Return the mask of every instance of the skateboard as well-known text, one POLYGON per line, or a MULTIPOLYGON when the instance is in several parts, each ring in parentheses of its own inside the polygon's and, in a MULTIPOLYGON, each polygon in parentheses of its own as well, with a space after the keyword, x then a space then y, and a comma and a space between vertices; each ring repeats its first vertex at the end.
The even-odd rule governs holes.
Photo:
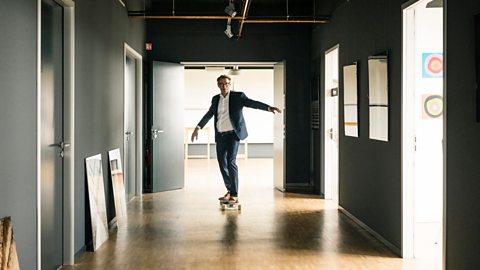
POLYGON ((227 201, 220 201, 221 210, 241 210, 241 204, 239 203, 231 203, 227 201))

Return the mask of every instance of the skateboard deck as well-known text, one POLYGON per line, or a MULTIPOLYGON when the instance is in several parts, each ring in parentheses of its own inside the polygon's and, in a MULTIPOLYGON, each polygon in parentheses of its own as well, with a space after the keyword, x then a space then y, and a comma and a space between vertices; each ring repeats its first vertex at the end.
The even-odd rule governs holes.
POLYGON ((241 204, 239 203, 232 203, 221 201, 220 202, 221 210, 241 210, 241 204))

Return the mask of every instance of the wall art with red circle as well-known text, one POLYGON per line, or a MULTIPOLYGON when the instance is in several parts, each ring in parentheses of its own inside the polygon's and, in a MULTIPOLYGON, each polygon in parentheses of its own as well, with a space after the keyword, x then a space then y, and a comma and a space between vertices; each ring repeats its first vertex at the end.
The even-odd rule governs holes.
POLYGON ((443 54, 441 53, 422 53, 422 77, 425 78, 442 78, 443 76, 443 54))

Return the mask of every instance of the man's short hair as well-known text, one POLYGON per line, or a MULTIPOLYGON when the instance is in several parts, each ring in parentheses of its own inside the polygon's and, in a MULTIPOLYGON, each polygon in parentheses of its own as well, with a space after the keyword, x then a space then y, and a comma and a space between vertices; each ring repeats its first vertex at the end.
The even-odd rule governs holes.
POLYGON ((229 76, 225 75, 220 75, 217 79, 217 84, 220 80, 225 79, 229 79, 227 80, 231 81, 231 78, 229 76))

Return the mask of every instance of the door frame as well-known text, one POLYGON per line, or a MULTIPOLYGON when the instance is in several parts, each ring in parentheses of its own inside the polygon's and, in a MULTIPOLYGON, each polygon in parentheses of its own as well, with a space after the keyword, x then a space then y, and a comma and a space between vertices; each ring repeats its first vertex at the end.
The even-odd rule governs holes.
POLYGON ((283 113, 282 115, 277 115, 273 121, 273 163, 273 184, 276 189, 284 193, 286 189, 286 156, 285 152, 286 138, 286 121, 287 117, 286 104, 286 89, 287 85, 286 78, 287 67, 285 59, 281 62, 275 63, 273 66, 273 77, 274 81, 273 86, 274 106, 278 106, 283 113), (281 72, 281 76, 275 76, 277 72, 281 72))
MULTIPOLYGON (((324 99, 324 112, 323 131, 322 136, 323 140, 323 156, 322 160, 323 172, 322 174, 324 186, 324 195, 325 199, 331 199, 335 204, 339 204, 339 148, 337 151, 337 156, 338 158, 337 163, 337 167, 336 171, 337 175, 335 182, 328 180, 327 170, 330 166, 330 160, 327 156, 327 125, 326 123, 327 115, 331 115, 331 109, 326 98, 326 83, 327 79, 326 74, 327 64, 325 60, 327 55, 333 51, 338 50, 337 57, 339 59, 340 50, 340 45, 336 44, 325 51, 324 56, 324 67, 323 71, 324 77, 324 83, 323 88, 322 95, 324 99)), ((337 125, 336 129, 337 133, 337 143, 339 147, 339 115, 340 117, 339 108, 340 108, 339 103, 340 102, 339 95, 337 95, 338 100, 337 105, 337 125)), ((339 60, 337 61, 338 67, 337 67, 340 79, 340 65, 339 60)))
MULTIPOLYGON (((412 49, 407 41, 414 37, 408 30, 405 24, 411 23, 409 17, 408 10, 419 4, 423 0, 410 0, 402 5, 402 79, 401 83, 402 95, 402 109, 401 113, 402 123, 401 145, 402 149, 401 153, 402 181, 402 248, 401 252, 403 258, 414 258, 414 229, 415 223, 414 212, 415 208, 414 203, 414 150, 415 145, 414 140, 415 135, 414 131, 413 110, 409 109, 414 100, 412 93, 407 90, 412 88, 410 79, 412 75, 413 69, 409 69, 408 65, 409 61, 408 56, 412 49)), ((443 182, 442 186, 443 190, 442 221, 442 269, 445 269, 446 257, 446 176, 446 147, 447 135, 446 131, 447 119, 447 106, 446 83, 447 79, 446 58, 447 47, 446 40, 446 9, 444 5, 443 10, 443 55, 444 59, 443 66, 443 98, 444 102, 443 107, 443 182)))
MULTIPOLYGON (((123 59, 124 73, 124 98, 125 96, 125 76, 126 72, 125 68, 126 64, 126 57, 132 57, 135 61, 135 80, 136 78, 135 87, 135 126, 135 170, 135 196, 141 196, 143 192, 142 190, 143 186, 143 123, 143 61, 141 55, 125 42, 124 45, 124 55, 123 59)), ((125 148, 123 153, 124 165, 125 163, 125 148)), ((123 125, 125 129, 125 115, 123 125)), ((125 135, 124 138, 124 147, 125 145, 125 135)), ((124 132, 124 128, 122 132, 124 132)))
MULTIPOLYGON (((66 148, 64 162, 63 181, 64 185, 63 190, 63 265, 74 265, 74 170, 75 153, 74 150, 75 145, 74 141, 75 127, 75 110, 74 106, 75 102, 75 46, 75 21, 74 17, 75 11, 75 2, 72 0, 54 0, 65 9, 63 10, 64 19, 63 23, 64 33, 64 90, 64 142, 70 143, 70 147, 66 148)), ((36 88, 37 96, 37 157, 37 175, 36 179, 37 185, 37 246, 37 269, 41 269, 41 180, 41 132, 42 128, 41 121, 41 94, 42 92, 41 83, 41 8, 42 0, 37 0, 37 90, 36 88)))

